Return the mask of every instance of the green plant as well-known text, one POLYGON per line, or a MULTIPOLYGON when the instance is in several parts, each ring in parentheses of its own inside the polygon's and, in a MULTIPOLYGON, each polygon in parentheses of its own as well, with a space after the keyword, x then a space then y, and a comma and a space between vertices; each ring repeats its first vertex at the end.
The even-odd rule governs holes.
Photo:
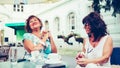
POLYGON ((105 0, 105 5, 100 4, 103 3, 103 0, 93 0, 92 6, 94 10, 95 11, 99 13, 100 13, 100 11, 102 8, 105 9, 105 12, 108 11, 112 10, 111 9, 112 6, 113 10, 112 16, 116 17, 116 14, 120 14, 120 0, 105 0))

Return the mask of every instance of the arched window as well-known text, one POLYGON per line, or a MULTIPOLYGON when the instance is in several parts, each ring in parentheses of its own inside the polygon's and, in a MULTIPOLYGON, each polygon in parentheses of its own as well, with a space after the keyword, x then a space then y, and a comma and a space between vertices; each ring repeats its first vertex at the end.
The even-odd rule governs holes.
POLYGON ((70 31, 75 30, 75 15, 72 11, 71 13, 69 13, 68 17, 69 29, 70 31))
POLYGON ((55 26, 58 32, 59 30, 60 32, 60 25, 59 21, 60 23, 59 17, 56 17, 55 20, 55 26))
POLYGON ((45 22, 45 29, 49 29, 49 23, 47 19, 45 22))

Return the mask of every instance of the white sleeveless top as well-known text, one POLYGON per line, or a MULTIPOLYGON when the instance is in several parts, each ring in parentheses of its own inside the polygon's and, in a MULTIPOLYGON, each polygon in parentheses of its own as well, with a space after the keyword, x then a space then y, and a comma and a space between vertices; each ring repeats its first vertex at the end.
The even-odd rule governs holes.
MULTIPOLYGON (((100 41, 96 47, 92 47, 92 45, 90 43, 88 38, 87 37, 85 45, 86 53, 85 54, 87 58, 92 59, 98 58, 102 56, 103 50, 104 45, 106 40, 109 35, 107 35, 103 37, 100 41)), ((107 62, 100 66, 110 66, 110 57, 108 61, 109 62, 107 62)))

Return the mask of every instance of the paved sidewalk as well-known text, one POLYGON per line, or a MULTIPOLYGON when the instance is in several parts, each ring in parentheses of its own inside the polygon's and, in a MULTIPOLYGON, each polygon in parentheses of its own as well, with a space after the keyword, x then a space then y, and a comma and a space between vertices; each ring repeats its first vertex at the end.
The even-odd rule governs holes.
POLYGON ((76 64, 75 57, 68 56, 64 55, 62 55, 62 60, 66 62, 68 66, 68 68, 75 68, 76 64))

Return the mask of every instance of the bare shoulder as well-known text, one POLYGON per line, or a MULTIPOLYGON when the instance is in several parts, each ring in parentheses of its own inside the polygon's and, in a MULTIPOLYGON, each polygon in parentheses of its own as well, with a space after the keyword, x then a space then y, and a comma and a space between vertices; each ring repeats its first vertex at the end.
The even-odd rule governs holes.
POLYGON ((113 41, 111 36, 109 35, 108 34, 105 44, 105 46, 110 47, 108 46, 113 46, 113 41))
POLYGON ((111 41, 112 43, 112 38, 109 34, 107 37, 107 41, 111 41))

